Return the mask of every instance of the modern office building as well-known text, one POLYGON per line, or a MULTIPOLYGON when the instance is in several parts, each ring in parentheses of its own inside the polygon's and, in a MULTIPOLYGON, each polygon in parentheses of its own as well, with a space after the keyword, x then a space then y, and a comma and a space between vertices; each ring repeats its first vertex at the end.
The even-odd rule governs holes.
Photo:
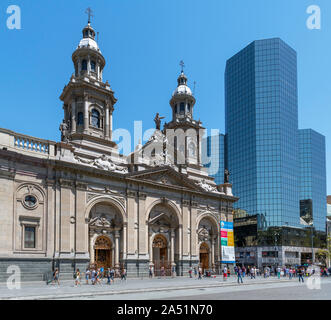
POLYGON ((325 156, 325 137, 312 130, 298 130, 297 53, 280 38, 254 41, 227 61, 225 75, 225 116, 226 134, 225 163, 231 174, 230 181, 233 185, 233 193, 241 199, 235 204, 237 211, 234 220, 235 241, 237 246, 236 261, 244 264, 248 252, 253 252, 255 264, 262 266, 269 265, 310 263, 312 259, 312 252, 322 245, 325 238, 325 222, 326 210, 325 205, 326 189, 325 156), (253 219, 256 226, 256 237, 252 236, 252 223, 253 219), (239 217, 238 212, 245 212, 245 217, 239 217), (310 214, 311 220, 307 219, 310 214))
POLYGON ((225 167, 224 165, 225 157, 224 153, 225 149, 225 138, 224 134, 215 135, 209 136, 202 141, 203 146, 202 147, 203 152, 202 153, 202 161, 206 168, 208 168, 208 174, 215 178, 215 184, 219 185, 224 183, 224 171, 225 167), (207 155, 207 157, 204 156, 207 155))
POLYGON ((226 131, 228 144, 227 155, 227 161, 234 187, 233 192, 238 195, 240 199, 236 206, 252 214, 265 214, 267 226, 279 226, 286 225, 300 227, 299 205, 298 122, 297 81, 297 56, 295 51, 279 38, 253 42, 227 61, 225 75, 225 89, 226 131))
POLYGON ((316 230, 325 231, 326 212, 327 212, 325 199, 326 191, 326 169, 325 138, 324 136, 311 129, 306 129, 302 130, 299 130, 299 145, 300 167, 300 217, 303 221, 301 222, 309 225, 313 225, 316 230))

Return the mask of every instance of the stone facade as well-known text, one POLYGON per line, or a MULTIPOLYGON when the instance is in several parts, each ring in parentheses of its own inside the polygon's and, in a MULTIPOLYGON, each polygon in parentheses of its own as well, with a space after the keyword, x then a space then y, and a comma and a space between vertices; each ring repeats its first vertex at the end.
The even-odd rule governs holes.
POLYGON ((230 184, 217 186, 200 161, 201 122, 193 120, 193 107, 195 100, 186 83, 187 79, 182 72, 178 80, 178 87, 172 97, 173 119, 161 132, 159 123, 149 142, 142 146, 137 146, 136 151, 127 157, 120 155, 112 139, 112 119, 116 100, 108 82, 102 83, 102 71, 106 63, 94 39, 95 33, 89 23, 83 30, 83 38, 73 56, 75 72, 62 94, 64 120, 60 127, 62 134, 61 142, 46 141, 0 128, 0 282, 6 279, 8 265, 18 265, 21 269, 24 280, 42 280, 45 273, 59 268, 61 274, 71 276, 76 267, 84 270, 89 265, 112 267, 119 269, 126 268, 129 276, 146 276, 151 266, 156 274, 163 267, 168 272, 175 270, 177 275, 183 275, 190 267, 198 266, 218 271, 220 267, 220 253, 219 220, 233 221, 232 207, 237 198, 232 196, 230 184), (184 139, 182 154, 184 161, 179 163, 179 151, 174 153, 174 159, 168 156, 168 149, 177 145, 168 143, 168 130, 177 128, 198 133, 184 139), (151 154, 146 157, 147 149, 151 147, 151 154), (184 104, 185 111, 180 110, 184 104))

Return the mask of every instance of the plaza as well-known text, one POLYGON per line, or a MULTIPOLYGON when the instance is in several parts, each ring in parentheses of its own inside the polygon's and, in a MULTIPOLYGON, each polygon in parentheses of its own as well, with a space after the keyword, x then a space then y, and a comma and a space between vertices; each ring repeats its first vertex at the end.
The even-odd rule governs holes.
POLYGON ((75 287, 73 281, 68 280, 60 282, 60 286, 54 285, 47 285, 41 282, 27 283, 23 283, 21 289, 17 289, 9 290, 4 284, 0 286, 0 300, 103 300, 156 300, 160 299, 165 300, 193 300, 197 299, 202 300, 267 300, 271 299, 290 300, 316 299, 321 300, 325 299, 329 300, 331 295, 331 278, 321 278, 321 289, 309 289, 306 285, 308 278, 305 278, 305 283, 299 283, 297 277, 290 280, 286 278, 277 279, 276 277, 251 279, 245 276, 243 284, 237 284, 237 276, 231 276, 225 282, 219 275, 215 278, 203 278, 201 281, 196 278, 191 279, 187 277, 167 278, 162 279, 158 277, 151 279, 130 279, 126 281, 116 279, 114 284, 108 286, 105 281, 100 285, 86 285, 83 280, 81 286, 75 287))

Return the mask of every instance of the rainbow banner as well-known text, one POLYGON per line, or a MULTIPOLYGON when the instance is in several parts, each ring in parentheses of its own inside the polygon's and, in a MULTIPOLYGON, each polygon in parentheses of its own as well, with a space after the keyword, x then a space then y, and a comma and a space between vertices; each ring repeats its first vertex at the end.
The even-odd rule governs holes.
POLYGON ((222 254, 221 263, 235 263, 234 239, 233 228, 233 222, 221 221, 220 222, 220 226, 221 246, 221 252, 222 254))

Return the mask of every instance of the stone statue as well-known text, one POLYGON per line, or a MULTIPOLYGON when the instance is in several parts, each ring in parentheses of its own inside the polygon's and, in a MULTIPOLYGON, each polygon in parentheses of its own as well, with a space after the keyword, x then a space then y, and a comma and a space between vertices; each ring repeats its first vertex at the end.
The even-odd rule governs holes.
POLYGON ((160 118, 159 113, 157 113, 154 119, 155 125, 156 123, 156 129, 158 130, 162 130, 160 129, 161 127, 161 120, 165 118, 166 117, 161 117, 160 118))
POLYGON ((225 169, 224 172, 224 183, 229 183, 229 179, 230 173, 228 169, 225 169))
POLYGON ((61 132, 61 140, 62 142, 66 142, 67 143, 69 139, 68 140, 69 127, 68 123, 63 120, 63 121, 60 125, 59 129, 61 132))
POLYGON ((207 183, 205 179, 200 180, 197 184, 199 185, 197 186, 199 186, 205 190, 209 192, 218 192, 217 189, 217 187, 211 186, 211 185, 207 183))

